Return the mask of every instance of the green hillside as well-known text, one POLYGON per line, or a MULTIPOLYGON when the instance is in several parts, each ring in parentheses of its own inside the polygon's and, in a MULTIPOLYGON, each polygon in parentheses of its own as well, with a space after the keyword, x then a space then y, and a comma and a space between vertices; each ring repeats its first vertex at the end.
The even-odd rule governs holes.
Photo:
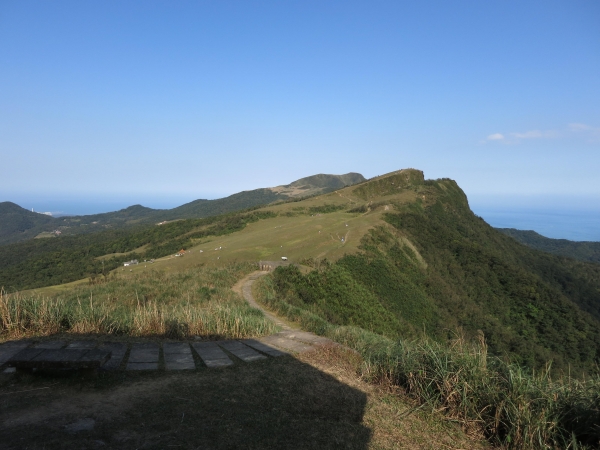
MULTIPOLYGON (((97 294, 118 287, 132 298, 148 294, 140 282, 165 290, 156 280, 169 279, 176 284, 191 281, 203 271, 216 274, 244 266, 244 273, 251 271, 258 261, 280 261, 283 256, 294 264, 278 268, 254 284, 257 298, 271 309, 311 331, 325 335, 357 350, 365 360, 362 370, 365 379, 381 379, 401 387, 418 402, 478 427, 491 441, 507 448, 576 448, 597 448, 599 392, 597 375, 600 362, 600 265, 544 252, 526 246, 494 228, 471 212, 465 193, 450 179, 426 180, 420 170, 406 169, 320 195, 199 219, 188 219, 51 239, 37 239, 0 247, 0 284, 6 292, 36 288, 31 292, 0 296, 6 312, 27 300, 32 313, 22 321, 25 328, 35 329, 34 313, 40 304, 66 305, 71 310, 82 310, 79 298, 93 291, 97 294), (153 261, 126 268, 121 263, 133 258, 153 261), (50 286, 80 280, 77 286, 50 286), (187 252, 180 258, 173 254, 182 248, 187 252)), ((8 331, 12 323, 0 323, 8 331)), ((202 300, 206 290, 196 292, 202 300)), ((117 312, 118 300, 111 306, 117 312)))
POLYGON ((39 236, 48 237, 57 235, 40 235, 40 233, 59 230, 62 236, 93 233, 109 229, 115 229, 154 224, 167 221, 215 216, 267 204, 326 193, 334 190, 365 181, 364 177, 356 172, 343 175, 320 174, 300 179, 288 185, 240 192, 224 198, 213 200, 199 199, 172 209, 159 210, 136 205, 114 212, 80 216, 71 216, 56 218, 28 211, 11 202, 0 203, 0 245, 26 240, 39 236))
POLYGON ((33 238, 39 233, 46 230, 50 231, 56 222, 56 220, 50 216, 34 212, 27 210, 12 202, 0 202, 0 244, 20 241, 33 238))
POLYGON ((406 169, 317 197, 201 219, 183 220, 157 225, 48 240, 37 240, 0 247, 0 283, 8 289, 29 289, 69 282, 88 277, 100 277, 130 259, 156 259, 173 254, 182 248, 192 251, 186 257, 159 260, 153 268, 176 271, 197 265, 223 265, 237 261, 278 260, 282 255, 305 266, 308 274, 292 268, 278 270, 273 277, 277 294, 298 307, 306 308, 333 324, 353 325, 393 338, 415 338, 424 333, 443 343, 460 332, 472 339, 482 331, 493 354, 508 356, 526 366, 539 368, 552 359, 556 370, 590 371, 600 358, 600 265, 576 261, 531 249, 500 233, 471 212, 466 196, 453 180, 425 180, 421 171, 406 169))
POLYGON ((519 230, 512 228, 497 228, 497 230, 513 238, 519 242, 529 247, 539 250, 557 255, 571 258, 582 261, 600 263, 600 242, 584 241, 580 242, 563 239, 554 239, 545 237, 532 230, 519 230))
POLYGON ((465 195, 452 180, 426 181, 430 196, 435 196, 435 202, 427 206, 420 201, 384 215, 385 225, 380 225, 364 236, 358 253, 345 256, 333 263, 320 265, 320 269, 303 276, 294 266, 277 270, 274 275, 275 291, 293 305, 305 308, 337 325, 353 325, 394 338, 418 337, 423 332, 439 340, 451 339, 459 329, 472 339, 482 330, 493 354, 508 356, 526 366, 539 368, 552 359, 557 370, 572 368, 593 370, 600 357, 600 266, 582 263, 566 266, 559 258, 523 247, 495 230, 469 210, 465 195), (417 253, 407 243, 416 246, 417 253))

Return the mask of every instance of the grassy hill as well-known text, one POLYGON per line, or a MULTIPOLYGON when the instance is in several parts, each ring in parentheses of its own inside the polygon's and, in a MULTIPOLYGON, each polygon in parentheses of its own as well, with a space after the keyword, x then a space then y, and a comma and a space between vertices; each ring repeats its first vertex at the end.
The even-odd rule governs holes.
MULTIPOLYGON (((159 274, 173 280, 198 268, 210 271, 260 261, 280 261, 284 256, 297 265, 281 267, 257 283, 257 294, 269 307, 301 323, 303 328, 327 335, 359 350, 366 359, 365 373, 392 380, 435 408, 486 427, 484 433, 509 448, 554 446, 566 448, 574 434, 580 444, 596 445, 599 433, 591 424, 597 423, 600 402, 595 375, 600 361, 600 265, 542 252, 522 245, 473 214, 463 190, 451 179, 426 180, 422 172, 408 168, 311 198, 291 200, 222 215, 57 239, 29 241, 0 247, 0 284, 11 289, 36 288, 19 296, 49 295, 64 302, 79 300, 78 294, 49 285, 85 278, 94 286, 118 286, 129 291, 159 274), (121 263, 132 258, 155 261, 124 268, 121 263), (566 374, 589 379, 591 384, 563 378, 566 374), (185 256, 173 256, 181 248, 186 250, 185 256)), ((81 296, 87 287, 78 286, 81 296)))
POLYGON ((554 239, 545 237, 532 230, 519 230, 512 228, 497 228, 497 230, 513 238, 519 242, 529 247, 539 250, 557 255, 571 258, 582 261, 600 263, 600 242, 595 242, 587 241, 579 242, 562 239, 554 239))
POLYGON ((98 214, 55 218, 41 214, 31 212, 11 202, 0 203, 0 245, 26 240, 36 237, 53 237, 57 235, 48 233, 58 229, 62 235, 86 234, 105 230, 148 225, 166 221, 214 216, 281 201, 327 193, 339 188, 365 181, 364 177, 356 172, 343 175, 320 174, 300 179, 288 185, 240 192, 224 198, 213 200, 199 199, 172 209, 160 210, 145 207, 141 205, 134 205, 118 211, 98 214))
MULTIPOLYGON (((112 270, 122 270, 122 262, 131 258, 156 259, 151 268, 174 272, 198 265, 220 266, 239 261, 279 260, 283 256, 311 270, 307 275, 291 268, 276 273, 276 293, 292 303, 309 309, 333 324, 357 326, 393 338, 418 336, 424 332, 440 342, 451 338, 458 330, 473 339, 482 331, 493 354, 506 355, 529 367, 541 367, 551 359, 556 369, 590 370, 600 359, 600 266, 562 258, 525 247, 486 224, 471 212, 465 195, 453 180, 425 180, 421 171, 403 170, 356 185, 304 200, 278 204, 249 211, 201 219, 183 220, 162 225, 63 238, 14 244, 0 248, 0 279, 6 288, 27 289, 74 281, 87 276, 100 277, 112 270), (183 258, 172 256, 182 248, 189 251, 183 258)), ((132 269, 134 273, 150 269, 141 265, 132 269)))

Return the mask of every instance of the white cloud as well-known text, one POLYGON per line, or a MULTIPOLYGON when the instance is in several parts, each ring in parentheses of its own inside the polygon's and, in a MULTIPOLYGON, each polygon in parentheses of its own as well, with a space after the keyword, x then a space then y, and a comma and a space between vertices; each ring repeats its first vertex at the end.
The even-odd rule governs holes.
POLYGON ((500 141, 506 144, 519 144, 522 140, 535 139, 550 139, 574 137, 575 133, 581 137, 587 138, 589 142, 595 143, 600 141, 600 127, 595 127, 581 123, 569 123, 566 129, 558 130, 531 130, 523 132, 499 133, 495 133, 487 136, 485 140, 480 141, 480 145, 490 141, 500 141))
POLYGON ((515 132, 517 133, 511 133, 512 136, 518 139, 537 139, 546 138, 546 139, 559 137, 560 133, 556 131, 552 130, 543 131, 537 130, 533 130, 521 133, 515 132))
POLYGON ((588 125, 580 123, 570 123, 568 126, 568 128, 572 131, 585 131, 590 130, 593 128, 588 125))

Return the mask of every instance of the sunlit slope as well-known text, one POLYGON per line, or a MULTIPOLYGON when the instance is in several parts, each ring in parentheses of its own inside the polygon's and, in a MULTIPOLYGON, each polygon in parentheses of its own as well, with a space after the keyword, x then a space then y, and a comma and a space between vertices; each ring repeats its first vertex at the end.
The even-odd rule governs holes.
MULTIPOLYGON (((378 182, 379 189, 386 195, 371 195, 367 197, 363 193, 369 182, 306 200, 261 208, 277 213, 278 217, 263 220, 247 225, 243 230, 227 235, 199 240, 197 244, 186 250, 186 254, 182 257, 172 255, 158 260, 151 264, 142 264, 126 269, 134 272, 154 268, 159 268, 167 270, 179 270, 199 264, 222 265, 235 261, 279 260, 284 257, 293 262, 300 262, 310 258, 334 261, 347 254, 356 253, 362 237, 372 228, 378 225, 383 225, 382 214, 394 210, 394 205, 408 204, 420 198, 419 191, 399 181, 406 179, 407 172, 412 177, 414 172, 422 178, 422 173, 417 171, 398 171, 378 179, 388 178, 387 188, 382 189, 378 182), (335 212, 318 212, 331 210, 335 212)), ((116 270, 123 272, 124 268, 116 270)))
MULTIPOLYGON (((369 230, 381 225, 388 226, 383 219, 384 215, 411 204, 427 205, 435 199, 435 190, 425 182, 421 171, 407 169, 388 174, 362 183, 308 199, 266 206, 255 210, 204 221, 182 221, 165 225, 155 226, 131 235, 114 236, 119 240, 99 244, 112 251, 108 253, 98 253, 99 247, 81 248, 80 253, 89 254, 92 258, 87 263, 93 264, 93 271, 88 275, 98 277, 111 271, 122 275, 155 269, 175 271, 202 264, 221 266, 233 261, 246 261, 255 263, 261 260, 278 260, 285 256, 290 262, 301 263, 308 259, 335 261, 347 254, 356 253, 362 239, 369 230), (125 268, 122 263, 133 258, 139 259, 140 265, 125 268), (187 251, 183 257, 173 255, 181 249, 187 251), (260 219, 243 219, 253 215, 260 219), (153 263, 143 261, 153 259, 153 263)), ((52 288, 37 287, 37 291, 51 294, 61 287, 56 283, 48 283, 52 288)), ((399 236, 408 246, 415 247, 405 236, 399 236)), ((50 272, 55 269, 53 265, 43 270, 50 272)), ((70 253, 64 253, 63 259, 72 257, 70 253)), ((63 281, 76 281, 77 276, 63 281)), ((40 266, 41 261, 36 261, 36 267, 40 266)), ((19 281, 15 277, 14 286, 19 281)))

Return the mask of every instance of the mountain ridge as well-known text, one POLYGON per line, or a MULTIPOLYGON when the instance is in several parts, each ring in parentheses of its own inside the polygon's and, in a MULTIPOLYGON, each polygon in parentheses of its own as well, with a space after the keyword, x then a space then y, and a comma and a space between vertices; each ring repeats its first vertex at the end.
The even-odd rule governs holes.
POLYGON ((211 200, 205 199, 198 199, 170 209, 154 209, 138 204, 116 211, 95 214, 53 217, 29 211, 12 202, 0 202, 0 245, 22 241, 37 237, 51 237, 59 234, 50 234, 56 230, 65 235, 86 233, 176 220, 208 217, 276 202, 326 193, 353 184, 367 180, 360 173, 351 172, 343 175, 319 174, 302 178, 286 185, 242 191, 223 198, 211 200))
POLYGON ((266 206, 207 218, 174 221, 160 226, 149 226, 53 239, 38 239, 0 247, 0 285, 11 291, 44 287, 79 280, 95 283, 110 277, 130 278, 146 271, 177 271, 196 266, 219 267, 236 262, 278 261, 283 257, 303 267, 278 272, 273 280, 275 293, 291 307, 300 308, 338 326, 357 326, 393 339, 413 339, 424 333, 436 340, 445 341, 460 335, 470 340, 483 336, 491 354, 505 355, 530 368, 541 369, 551 359, 556 371, 592 372, 600 360, 600 265, 561 257, 526 247, 487 224, 470 209, 467 197, 455 181, 449 179, 425 180, 421 171, 406 169, 333 192, 292 202, 273 203, 266 206), (142 264, 124 271, 123 262, 133 259, 153 261, 150 265, 142 264), (174 257, 183 248, 186 257, 174 257))

